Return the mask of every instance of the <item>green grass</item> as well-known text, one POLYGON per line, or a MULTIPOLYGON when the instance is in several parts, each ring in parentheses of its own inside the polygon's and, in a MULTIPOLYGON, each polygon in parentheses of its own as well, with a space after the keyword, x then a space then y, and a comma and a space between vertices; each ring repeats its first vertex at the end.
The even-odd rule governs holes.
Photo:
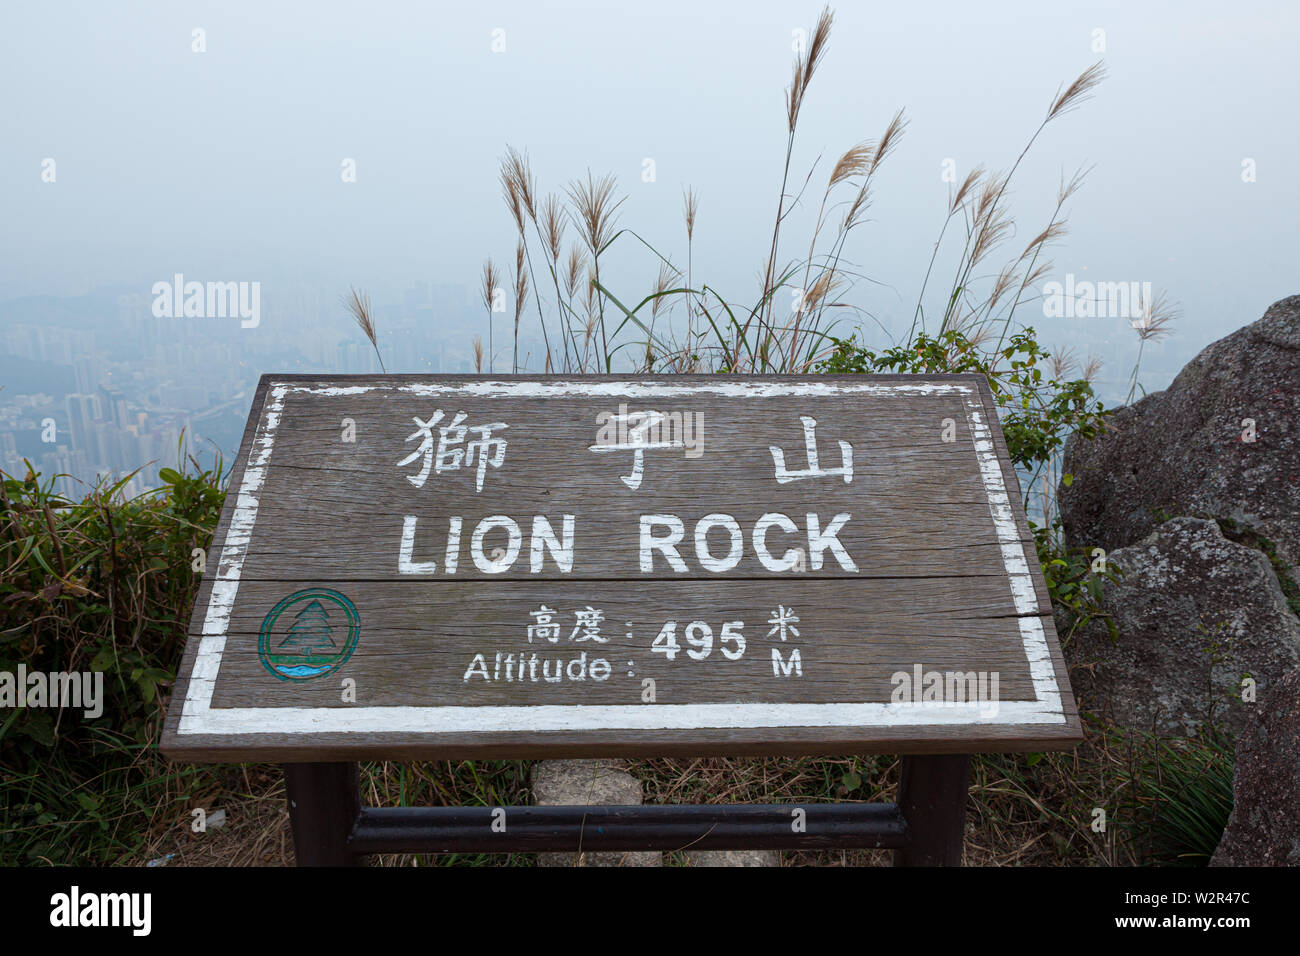
MULTIPOLYGON (((266 765, 196 767, 169 763, 156 750, 166 697, 183 649, 189 613, 202 574, 193 569, 193 548, 206 549, 224 497, 221 467, 204 470, 192 462, 188 473, 168 472, 171 483, 159 492, 126 502, 110 486, 92 490, 81 502, 61 501, 38 476, 3 477, 3 519, 0 523, 0 669, 76 670, 88 667, 106 672, 106 709, 99 720, 84 720, 78 712, 15 710, 0 727, 0 865, 136 864, 175 851, 186 862, 281 862, 287 858, 282 782, 277 768, 266 765), (191 835, 190 810, 221 806, 230 815, 224 850, 191 835)), ((1197 865, 1209 860, 1231 807, 1232 751, 1220 736, 1169 741, 1089 723, 1085 744, 1070 753, 979 755, 973 760, 967 851, 968 864, 1197 865), (1095 808, 1105 808, 1110 826, 1102 833, 1091 829, 1095 808)), ((642 781, 647 802, 703 803, 889 800, 897 787, 897 757, 667 760, 629 761, 629 767, 642 781)), ((528 761, 461 761, 363 764, 363 799, 374 806, 516 805, 529 803, 528 761)), ((387 856, 377 862, 390 865, 531 865, 535 856, 513 855, 387 856)), ((787 861, 822 864, 883 862, 882 852, 789 854, 787 861)))
POLYGON ((1130 795, 1130 817, 1125 822, 1141 862, 1167 866, 1189 866, 1206 865, 1219 843, 1233 805, 1234 752, 1232 742, 1212 730, 1195 739, 1144 738, 1143 761, 1128 769, 1125 779, 1130 795))
POLYGON ((93 488, 81 501, 65 501, 53 491, 53 481, 30 472, 21 477, 0 474, 0 670, 13 672, 21 662, 32 672, 103 672, 103 713, 93 720, 72 709, 16 708, 0 727, 0 784, 5 796, 0 814, 0 863, 111 863, 125 859, 146 843, 150 820, 182 802, 203 779, 203 771, 166 766, 155 751, 164 701, 184 644, 190 608, 199 579, 192 556, 207 547, 224 498, 222 466, 218 460, 210 470, 195 466, 189 475, 165 470, 172 483, 164 491, 125 501, 119 494, 126 480, 93 488))

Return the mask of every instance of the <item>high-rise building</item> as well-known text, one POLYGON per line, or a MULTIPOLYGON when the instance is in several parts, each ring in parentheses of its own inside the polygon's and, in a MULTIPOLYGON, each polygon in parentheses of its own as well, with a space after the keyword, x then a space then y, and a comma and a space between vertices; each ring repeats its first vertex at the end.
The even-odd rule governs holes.
POLYGON ((98 388, 101 372, 101 364, 96 358, 89 356, 77 358, 74 365, 75 382, 78 394, 94 394, 98 388))
POLYGON ((99 396, 92 393, 69 394, 65 398, 65 409, 67 413, 70 434, 68 443, 71 448, 93 453, 95 449, 93 434, 93 424, 103 418, 99 396))

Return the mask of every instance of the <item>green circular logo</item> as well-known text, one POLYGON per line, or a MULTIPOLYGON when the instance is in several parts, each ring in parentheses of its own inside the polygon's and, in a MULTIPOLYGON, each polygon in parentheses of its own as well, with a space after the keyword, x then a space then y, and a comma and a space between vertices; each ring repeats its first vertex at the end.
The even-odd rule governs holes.
POLYGON ((359 615, 353 603, 339 592, 326 588, 311 588, 296 592, 282 599, 265 617, 259 636, 259 656, 266 669, 276 678, 286 681, 303 681, 322 677, 336 670, 350 658, 359 638, 359 615))

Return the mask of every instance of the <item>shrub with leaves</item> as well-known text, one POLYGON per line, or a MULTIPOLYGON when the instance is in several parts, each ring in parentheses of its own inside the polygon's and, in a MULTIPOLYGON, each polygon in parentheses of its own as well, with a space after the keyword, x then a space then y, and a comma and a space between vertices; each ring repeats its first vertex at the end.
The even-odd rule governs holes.
MULTIPOLYGON (((1103 579, 1115 575, 1112 569, 1093 571, 1088 552, 1065 546, 1059 517, 1052 507, 1057 465, 1065 440, 1074 433, 1089 441, 1102 430, 1106 409, 1096 398, 1086 377, 1068 378, 1072 366, 1042 349, 1031 327, 1013 333, 997 352, 984 351, 961 331, 950 328, 933 337, 920 331, 911 343, 876 351, 854 341, 835 339, 833 352, 814 369, 823 373, 976 373, 985 375, 996 403, 1010 458, 1025 482, 1025 511, 1042 522, 1029 521, 1052 602, 1065 613, 1071 625, 1064 637, 1101 611, 1098 604, 1103 579)), ((1071 476, 1059 477, 1068 484, 1071 476)))
POLYGON ((89 720, 80 709, 19 707, 5 714, 0 730, 0 767, 4 771, 3 830, 0 858, 19 862, 68 856, 93 843, 103 863, 135 846, 144 835, 138 828, 117 826, 132 810, 152 806, 169 777, 150 773, 166 694, 178 666, 199 576, 196 556, 206 551, 224 499, 222 465, 203 471, 192 458, 193 474, 163 468, 164 488, 124 501, 119 493, 129 478, 95 487, 80 501, 68 501, 54 491, 54 481, 30 470, 21 478, 0 473, 0 670, 16 673, 21 663, 29 673, 103 673, 102 715, 89 720))

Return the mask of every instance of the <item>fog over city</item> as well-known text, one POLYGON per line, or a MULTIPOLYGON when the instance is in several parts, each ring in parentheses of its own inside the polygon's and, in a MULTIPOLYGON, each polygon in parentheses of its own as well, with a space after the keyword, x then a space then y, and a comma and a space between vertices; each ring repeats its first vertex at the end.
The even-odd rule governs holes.
MULTIPOLYGON (((158 469, 176 466, 180 439, 203 463, 235 453, 259 375, 269 372, 379 372, 379 359, 340 301, 353 286, 371 296, 379 354, 388 372, 473 372, 476 337, 489 349, 482 370, 511 372, 513 310, 488 320, 479 278, 486 258, 514 266, 516 233, 497 175, 507 145, 526 151, 543 195, 588 174, 616 176, 619 223, 686 268, 683 190, 698 194, 691 272, 735 303, 752 303, 760 290, 785 159, 787 84, 796 47, 817 19, 821 3, 665 3, 437 4, 400 3, 11 4, 0 13, 5 134, 0 145, 0 469, 22 475, 25 460, 71 496, 101 475, 137 474, 123 489, 133 495, 159 484, 158 469), (195 282, 204 308, 186 308, 195 282)), ((1047 126, 1017 169, 1009 197, 1018 251, 1050 222, 1063 176, 1087 175, 1065 207, 1070 229, 1051 250, 1052 265, 1015 311, 1015 323, 1035 326, 1044 343, 1102 363, 1094 385, 1108 406, 1125 401, 1138 344, 1132 321, 1136 301, 1161 295, 1178 310, 1169 337, 1145 343, 1138 393, 1160 389, 1205 345, 1252 321, 1296 287, 1300 76, 1294 54, 1300 7, 1277 3, 1013 3, 844 4, 805 106, 791 160, 791 195, 811 184, 782 228, 782 256, 805 255, 829 169, 853 143, 878 137, 901 108, 909 125, 874 180, 869 213, 843 252, 860 278, 841 291, 836 334, 886 346, 907 336, 953 191, 972 168, 1011 169, 1061 88, 1098 61, 1107 75, 1085 102, 1047 126)), ((602 283, 629 305, 654 291, 660 261, 637 239, 622 237, 601 260, 602 283)), ((524 324, 518 348, 520 371, 544 371, 544 344, 534 324, 524 324)), ((924 304, 947 293, 951 255, 942 254, 924 304)))

